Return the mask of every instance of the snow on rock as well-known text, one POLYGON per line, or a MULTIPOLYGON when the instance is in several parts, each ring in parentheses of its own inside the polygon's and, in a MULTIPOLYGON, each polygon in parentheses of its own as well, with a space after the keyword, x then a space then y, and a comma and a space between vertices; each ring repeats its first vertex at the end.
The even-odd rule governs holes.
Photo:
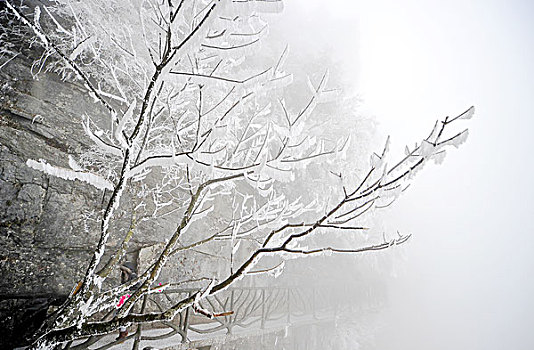
POLYGON ((79 180, 87 183, 97 188, 102 190, 106 189, 111 190, 114 188, 113 184, 109 181, 95 174, 86 172, 72 170, 67 168, 57 167, 50 164, 43 160, 37 161, 29 158, 26 162, 27 166, 33 169, 41 171, 53 176, 72 181, 79 180))

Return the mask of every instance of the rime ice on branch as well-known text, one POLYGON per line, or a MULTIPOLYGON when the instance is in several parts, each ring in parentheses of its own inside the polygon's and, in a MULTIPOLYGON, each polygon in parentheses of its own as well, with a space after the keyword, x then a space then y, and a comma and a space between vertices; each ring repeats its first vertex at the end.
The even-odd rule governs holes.
POLYGON ((68 169, 44 160, 28 160, 27 166, 64 179, 84 181, 111 194, 101 216, 100 238, 82 281, 59 310, 50 316, 35 337, 34 349, 50 349, 62 342, 108 333, 122 326, 169 320, 189 306, 211 317, 200 305, 200 300, 223 290, 248 274, 280 274, 287 258, 314 254, 351 253, 380 250, 406 242, 411 235, 403 235, 377 243, 350 249, 331 246, 307 248, 317 230, 366 230, 358 222, 372 209, 388 206, 407 188, 415 173, 431 160, 441 163, 447 149, 465 142, 467 131, 449 134, 449 125, 472 116, 474 107, 454 118, 436 122, 429 136, 407 150, 404 158, 394 163, 388 158, 389 138, 382 152, 372 154, 369 167, 356 182, 342 172, 334 174, 341 179, 335 199, 294 197, 284 191, 302 177, 302 170, 312 163, 337 164, 346 156, 350 143, 349 135, 333 138, 312 132, 316 106, 336 99, 339 93, 328 86, 328 72, 324 73, 317 84, 308 79, 307 101, 301 105, 292 105, 284 99, 285 88, 292 83, 292 76, 284 70, 287 48, 266 67, 250 67, 248 58, 256 53, 268 28, 261 16, 263 12, 280 12, 281 0, 201 0, 113 2, 113 12, 108 1, 90 0, 75 3, 59 0, 30 10, 9 1, 2 15, 14 17, 34 34, 45 50, 38 66, 42 67, 49 56, 47 69, 54 70, 65 79, 81 83, 107 117, 104 121, 98 112, 89 111, 79 118, 94 149, 84 154, 71 156, 68 169), (156 313, 136 314, 133 307, 144 296, 166 287, 157 287, 157 280, 171 256, 211 242, 228 246, 229 273, 219 281, 214 280, 201 291, 181 300, 174 300, 171 307, 156 313), (125 254, 126 247, 141 223, 157 223, 162 220, 172 221, 173 225, 156 259, 136 278, 121 285, 105 289, 103 284, 125 254), (127 189, 135 189, 134 204, 135 218, 129 227, 114 227, 123 242, 104 262, 102 258, 109 247, 110 225, 126 211, 124 203, 127 189), (212 217, 218 223, 203 237, 192 235, 196 225, 212 217), (262 256, 278 256, 280 261, 273 266, 261 266, 262 256), (101 312, 111 312, 109 317, 100 319, 101 312), (129 299, 120 298, 128 291, 132 291, 129 299))

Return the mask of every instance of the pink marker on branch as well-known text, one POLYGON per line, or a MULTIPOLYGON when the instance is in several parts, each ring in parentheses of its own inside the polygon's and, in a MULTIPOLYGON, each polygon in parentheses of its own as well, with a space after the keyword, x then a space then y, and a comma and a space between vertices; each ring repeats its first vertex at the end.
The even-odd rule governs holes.
POLYGON ((117 307, 121 307, 124 303, 127 297, 128 296, 125 295, 121 296, 117 305, 117 307))
POLYGON ((129 294, 127 295, 125 295, 121 296, 117 305, 117 307, 121 307, 123 305, 127 298, 128 298, 132 295, 129 294))

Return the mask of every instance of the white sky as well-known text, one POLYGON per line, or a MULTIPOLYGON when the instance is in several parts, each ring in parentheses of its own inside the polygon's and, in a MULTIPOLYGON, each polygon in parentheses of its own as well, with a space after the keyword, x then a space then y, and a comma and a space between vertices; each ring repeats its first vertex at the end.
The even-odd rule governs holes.
POLYGON ((326 49, 345 70, 345 79, 353 84, 356 92, 365 94, 366 110, 379 119, 381 132, 392 136, 394 149, 401 149, 425 136, 436 118, 460 113, 473 104, 477 107, 476 117, 465 125, 470 129, 470 138, 460 149, 450 151, 442 166, 429 166, 418 176, 410 189, 383 218, 390 229, 414 234, 413 240, 405 247, 407 259, 403 264, 403 272, 390 286, 392 308, 386 316, 388 327, 382 334, 379 349, 534 349, 534 271, 534 192, 531 182, 534 121, 534 3, 527 1, 397 1, 287 0, 285 13, 277 24, 290 31, 287 36, 293 50, 305 52, 312 59, 326 49))

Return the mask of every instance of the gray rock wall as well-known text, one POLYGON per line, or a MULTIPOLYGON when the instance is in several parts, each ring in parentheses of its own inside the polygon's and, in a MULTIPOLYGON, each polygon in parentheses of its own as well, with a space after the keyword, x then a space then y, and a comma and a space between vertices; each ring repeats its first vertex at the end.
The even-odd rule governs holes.
MULTIPOLYGON (((100 216, 110 195, 83 182, 65 180, 45 174, 26 166, 27 159, 43 160, 52 165, 68 168, 68 155, 79 156, 92 146, 81 125, 83 115, 88 114, 99 123, 98 115, 107 120, 106 114, 81 86, 63 81, 53 73, 41 72, 35 80, 30 73, 33 58, 20 55, 0 70, 0 276, 0 332, 6 333, 0 343, 20 345, 21 331, 35 326, 49 305, 60 302, 82 278, 99 237, 100 216)), ((149 222, 140 224, 129 246, 127 259, 134 260, 141 256, 140 268, 147 267, 172 232, 179 218, 179 213, 167 219, 165 223, 154 225, 149 222)), ((193 275, 210 277, 223 270, 220 261, 211 262, 208 256, 195 252, 173 256, 159 280, 164 283, 184 280, 193 275)), ((130 222, 132 191, 124 194, 120 211, 111 226, 110 250, 119 245, 130 222)), ((117 270, 106 283, 113 286, 119 283, 119 274, 117 270)))
POLYGON ((84 220, 84 212, 91 208, 99 208, 103 194, 87 184, 50 177, 43 173, 29 168, 26 164, 27 159, 43 159, 54 165, 67 166, 68 155, 82 152, 88 145, 84 144, 83 130, 79 122, 84 109, 96 107, 78 86, 61 81, 51 74, 40 74, 38 80, 33 79, 29 71, 30 60, 16 59, 0 71, 0 85, 2 89, 0 119, 0 269, 4 277, 0 282, 0 294, 54 293, 65 294, 72 288, 73 280, 79 278, 97 238, 96 221, 84 220))
POLYGON ((50 177, 27 166, 26 159, 46 159, 53 164, 65 165, 69 153, 80 152, 85 146, 82 142, 79 120, 80 108, 91 103, 85 99, 79 87, 63 83, 52 75, 42 74, 39 80, 33 80, 29 70, 32 60, 19 57, 0 69, 0 276, 0 328, 3 334, 0 343, 7 347, 19 344, 26 331, 36 327, 50 304, 59 303, 62 296, 66 295, 83 272, 95 241, 96 232, 94 223, 85 221, 81 214, 85 208, 98 206, 103 195, 87 185, 50 177))

